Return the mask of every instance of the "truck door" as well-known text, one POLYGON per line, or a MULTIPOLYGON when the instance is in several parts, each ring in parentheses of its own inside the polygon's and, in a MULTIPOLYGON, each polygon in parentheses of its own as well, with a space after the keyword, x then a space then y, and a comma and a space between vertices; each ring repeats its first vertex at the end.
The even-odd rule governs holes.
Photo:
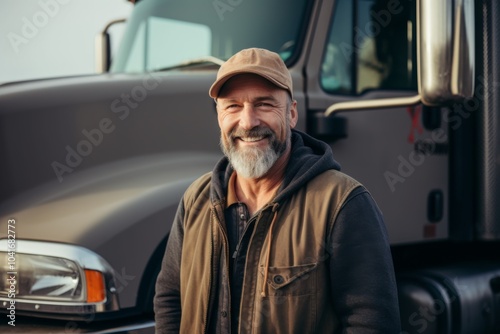
POLYGON ((330 143, 335 157, 342 164, 342 171, 354 177, 364 184, 378 203, 384 215, 391 243, 396 244, 448 238, 447 202, 448 198, 448 157, 447 148, 449 119, 438 109, 425 108, 420 105, 401 107, 346 111, 327 117, 323 114, 331 104, 345 101, 410 96, 417 95, 415 2, 410 0, 338 0, 323 2, 306 66, 307 98, 307 132, 330 143))

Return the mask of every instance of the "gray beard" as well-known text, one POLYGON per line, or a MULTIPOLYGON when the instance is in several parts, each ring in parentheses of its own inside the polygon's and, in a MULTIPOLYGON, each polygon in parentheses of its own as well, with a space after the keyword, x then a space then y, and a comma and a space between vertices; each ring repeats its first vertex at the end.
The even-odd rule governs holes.
POLYGON ((260 178, 265 175, 282 155, 286 151, 288 138, 290 137, 290 130, 288 130, 285 142, 280 142, 277 138, 274 132, 267 128, 258 127, 246 132, 235 134, 233 130, 229 135, 227 144, 221 139, 220 145, 224 154, 228 159, 235 171, 244 178, 260 178), (235 144, 235 137, 242 136, 243 133, 246 136, 253 136, 268 135, 269 144, 264 148, 253 147, 237 148, 235 144))

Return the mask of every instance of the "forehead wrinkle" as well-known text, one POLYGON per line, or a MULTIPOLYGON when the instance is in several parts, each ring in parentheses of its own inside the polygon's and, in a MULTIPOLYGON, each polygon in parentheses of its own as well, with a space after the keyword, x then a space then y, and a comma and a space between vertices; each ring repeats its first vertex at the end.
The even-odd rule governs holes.
POLYGON ((265 96, 259 96, 253 99, 253 103, 254 102, 268 101, 279 102, 279 99, 272 95, 267 95, 265 96))
MULTIPOLYGON (((272 101, 277 103, 281 101, 273 95, 265 95, 261 96, 258 96, 250 99, 250 102, 254 102, 271 101, 272 101)), ((225 98, 221 98, 217 99, 221 102, 226 103, 236 103, 241 102, 242 99, 240 99, 232 97, 229 97, 225 98)), ((243 98, 244 101, 247 98, 243 98)))

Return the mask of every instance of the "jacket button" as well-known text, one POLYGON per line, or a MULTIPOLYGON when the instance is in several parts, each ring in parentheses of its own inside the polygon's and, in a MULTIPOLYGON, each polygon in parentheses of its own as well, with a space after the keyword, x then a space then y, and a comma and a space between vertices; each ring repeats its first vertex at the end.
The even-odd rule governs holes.
POLYGON ((228 315, 226 311, 222 311, 221 314, 221 316, 225 318, 226 316, 227 318, 227 314, 228 315))
POLYGON ((273 278, 274 283, 279 284, 280 284, 284 283, 284 279, 283 276, 279 275, 275 275, 273 278))

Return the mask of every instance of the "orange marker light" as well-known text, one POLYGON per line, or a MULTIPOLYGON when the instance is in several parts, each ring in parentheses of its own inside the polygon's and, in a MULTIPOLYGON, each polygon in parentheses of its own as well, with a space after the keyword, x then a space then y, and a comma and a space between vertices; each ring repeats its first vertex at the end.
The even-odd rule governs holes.
POLYGON ((102 273, 98 271, 90 270, 85 270, 86 281, 87 293, 87 302, 92 303, 101 302, 105 300, 106 295, 105 290, 104 279, 102 273))

